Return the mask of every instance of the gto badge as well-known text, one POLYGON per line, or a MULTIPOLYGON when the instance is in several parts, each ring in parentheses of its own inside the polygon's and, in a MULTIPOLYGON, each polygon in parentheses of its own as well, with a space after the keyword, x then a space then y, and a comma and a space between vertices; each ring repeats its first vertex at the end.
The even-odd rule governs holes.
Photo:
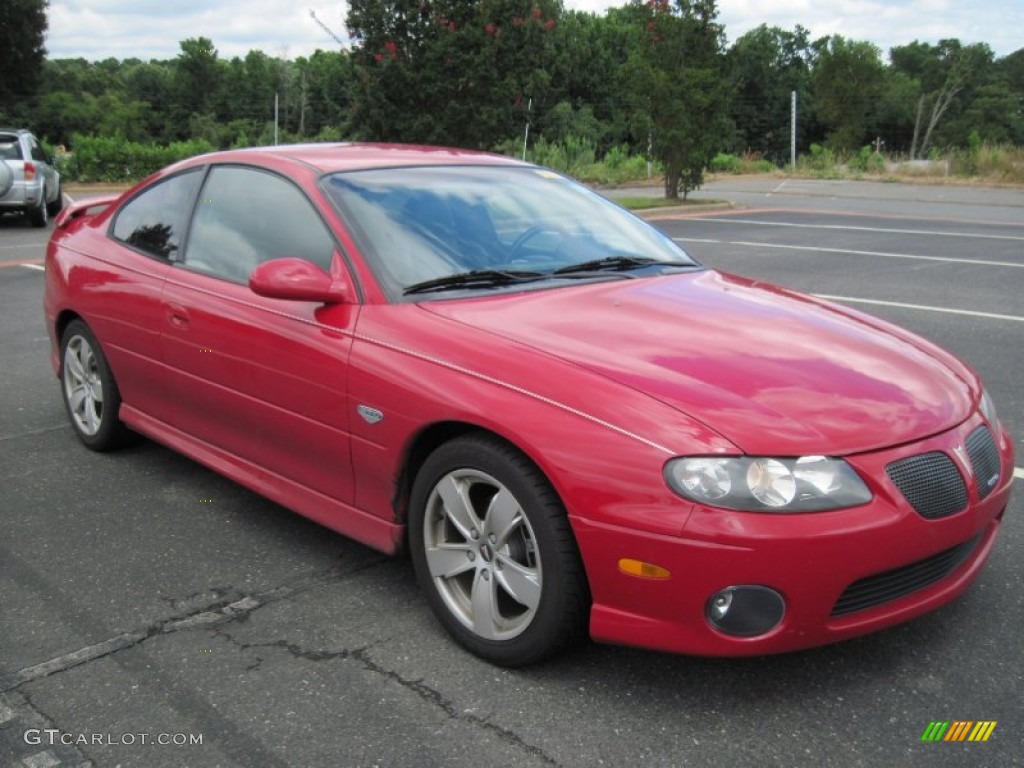
POLYGON ((356 409, 359 415, 369 424, 375 424, 383 420, 384 414, 379 410, 366 405, 358 405, 356 409))

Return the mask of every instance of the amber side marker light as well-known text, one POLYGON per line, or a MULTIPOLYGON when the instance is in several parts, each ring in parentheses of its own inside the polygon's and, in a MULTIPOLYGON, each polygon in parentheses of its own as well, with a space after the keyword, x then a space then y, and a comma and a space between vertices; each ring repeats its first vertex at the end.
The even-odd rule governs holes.
POLYGON ((618 561, 619 570, 629 575, 644 579, 659 580, 666 580, 671 578, 671 574, 669 570, 660 566, 630 558, 623 558, 618 561))

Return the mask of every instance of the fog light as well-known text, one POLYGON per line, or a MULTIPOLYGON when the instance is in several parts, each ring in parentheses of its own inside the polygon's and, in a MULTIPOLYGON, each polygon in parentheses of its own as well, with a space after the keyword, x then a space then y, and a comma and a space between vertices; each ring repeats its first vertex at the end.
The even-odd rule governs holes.
POLYGON ((773 629, 782 619, 786 605, 781 595, 773 589, 761 586, 732 586, 713 594, 706 604, 706 618, 713 627, 726 634, 747 637, 761 635, 773 629))

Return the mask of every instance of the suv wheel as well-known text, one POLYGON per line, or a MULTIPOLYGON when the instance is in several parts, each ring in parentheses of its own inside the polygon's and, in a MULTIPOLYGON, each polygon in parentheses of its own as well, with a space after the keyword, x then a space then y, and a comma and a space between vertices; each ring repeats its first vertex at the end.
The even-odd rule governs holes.
POLYGON ((41 228, 47 226, 48 222, 48 207, 45 198, 45 187, 41 192, 41 196, 39 204, 37 207, 29 211, 28 215, 32 226, 41 228))

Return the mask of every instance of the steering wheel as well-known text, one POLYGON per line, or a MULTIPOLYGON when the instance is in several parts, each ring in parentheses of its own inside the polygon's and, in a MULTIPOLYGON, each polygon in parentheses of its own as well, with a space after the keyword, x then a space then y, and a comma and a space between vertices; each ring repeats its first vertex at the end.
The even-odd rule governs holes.
POLYGON ((509 248, 509 259, 513 260, 529 241, 541 234, 553 234, 557 236, 557 242, 561 242, 565 237, 565 233, 558 230, 544 229, 538 226, 530 226, 518 236, 509 248))

